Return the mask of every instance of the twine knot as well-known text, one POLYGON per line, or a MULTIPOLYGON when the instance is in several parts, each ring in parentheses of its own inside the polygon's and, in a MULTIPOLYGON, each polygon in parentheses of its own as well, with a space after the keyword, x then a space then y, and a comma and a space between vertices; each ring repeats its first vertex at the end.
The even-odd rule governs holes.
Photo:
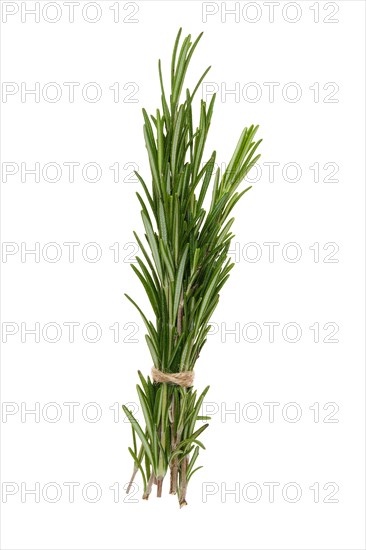
POLYGON ((193 385, 194 375, 194 371, 188 371, 176 373, 166 373, 159 370, 153 367, 151 372, 152 378, 154 382, 162 383, 166 382, 167 383, 171 383, 182 387, 187 388, 193 385))

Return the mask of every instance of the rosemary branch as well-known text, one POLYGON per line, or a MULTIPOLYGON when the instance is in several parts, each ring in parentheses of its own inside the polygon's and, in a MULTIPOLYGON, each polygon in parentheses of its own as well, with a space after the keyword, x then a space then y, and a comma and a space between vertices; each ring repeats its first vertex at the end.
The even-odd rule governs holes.
MULTIPOLYGON (((132 298, 126 295, 140 313, 147 329, 146 339, 154 367, 165 373, 179 373, 193 370, 210 330, 209 321, 219 301, 221 289, 228 279, 234 264, 228 256, 231 241, 233 237, 231 211, 250 186, 239 192, 238 187, 260 156, 256 153, 261 140, 254 141, 258 126, 251 126, 243 130, 229 164, 222 175, 218 168, 214 174, 216 151, 203 163, 203 157, 215 101, 215 94, 208 105, 201 100, 198 127, 193 128, 192 103, 203 80, 210 68, 206 69, 191 93, 187 88, 183 101, 181 97, 186 73, 194 51, 203 33, 193 43, 189 34, 180 44, 181 28, 174 44, 171 65, 171 91, 168 99, 165 92, 160 59, 158 65, 162 106, 150 117, 143 108, 143 131, 151 172, 151 185, 147 185, 140 174, 136 173, 145 195, 145 199, 138 193, 147 247, 134 232, 142 254, 132 268, 145 289, 155 317, 155 323, 151 322, 132 298), (209 189, 211 198, 208 202, 209 189)), ((200 449, 205 447, 198 438, 209 424, 202 424, 196 430, 196 422, 210 419, 198 415, 208 387, 198 396, 194 389, 166 383, 155 383, 139 371, 140 385, 136 385, 145 423, 144 429, 128 409, 123 407, 132 426, 133 436, 133 448, 128 448, 134 462, 132 482, 138 470, 142 475, 145 499, 149 497, 153 484, 157 483, 157 495, 161 497, 163 480, 169 467, 171 471, 170 492, 178 495, 180 505, 185 506, 187 488, 190 478, 200 468, 194 468, 200 449), (137 437, 141 445, 137 449, 137 437)))

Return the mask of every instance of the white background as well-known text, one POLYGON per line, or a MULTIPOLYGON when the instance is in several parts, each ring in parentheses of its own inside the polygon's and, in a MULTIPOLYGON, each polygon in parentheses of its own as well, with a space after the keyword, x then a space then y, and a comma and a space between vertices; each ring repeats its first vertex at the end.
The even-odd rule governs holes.
MULTIPOLYGON (((364 317, 364 173, 364 2, 280 2, 271 23, 268 2, 237 2, 237 15, 224 15, 235 3, 157 2, 119 3, 119 21, 115 22, 117 2, 97 2, 101 19, 91 24, 97 12, 81 0, 72 24, 64 2, 52 3, 37 21, 23 10, 34 8, 34 2, 2 2, 2 81, 15 84, 13 95, 2 95, 3 169, 16 171, 3 182, 2 235, 6 253, 2 258, 3 355, 2 478, 3 498, 13 489, 2 507, 1 545, 5 549, 210 549, 362 549, 364 545, 364 317), (142 132, 142 105, 153 114, 159 103, 157 60, 161 56, 167 81, 174 36, 181 25, 185 34, 206 31, 187 75, 191 88, 208 64, 213 68, 204 81, 219 90, 206 159, 215 147, 221 163, 228 160, 244 125, 260 123, 262 175, 236 209, 235 268, 214 315, 214 330, 196 367, 196 388, 211 386, 205 405, 215 412, 203 439, 207 447, 198 460, 205 467, 193 476, 188 492, 189 505, 180 512, 176 499, 165 492, 164 498, 141 501, 141 487, 127 500, 122 489, 131 474, 130 429, 120 411, 122 403, 136 401, 137 368, 147 375, 151 367, 140 318, 123 296, 126 291, 144 306, 147 302, 129 264, 134 229, 141 230, 135 182, 127 177, 131 170, 125 163, 136 163, 145 179, 149 178, 142 132), (21 163, 30 168, 58 162, 63 174, 57 182, 25 173, 21 179, 21 163), (93 161, 103 170, 98 182, 86 181, 80 168, 93 161), (82 89, 89 82, 97 83, 103 94, 96 103, 82 97, 82 89), (101 497, 95 504, 84 499, 81 491, 88 482, 101 489, 101 497), (82 330, 90 322, 101 329, 100 339, 94 344, 83 339, 82 330), (21 85, 29 89, 40 83, 39 103, 32 94, 21 97, 21 85), (52 103, 54 90, 43 86, 55 81, 63 95, 52 103), (71 183, 65 162, 79 162, 71 183), (40 484, 40 502, 24 491, 40 484), (290 482, 302 490, 298 502, 292 502, 294 486, 282 490, 290 482), (69 261, 67 242, 77 243, 74 262, 69 261), (90 261, 97 249, 84 245, 97 242, 102 255, 99 261, 90 261), (66 482, 79 483, 71 504, 66 482), (72 103, 65 82, 78 82, 72 103), (74 343, 69 343, 68 322, 76 322, 74 343), (112 164, 120 165, 119 182, 113 182, 112 164), (20 251, 40 246, 40 258, 20 251), (270 342, 267 322, 279 323, 270 342), (40 340, 25 331, 38 323, 40 340), (75 402, 75 420, 70 423, 68 403, 75 402), (270 503, 268 482, 279 483, 270 503), (117 83, 121 89, 117 103, 110 87, 117 83), (46 243, 58 243, 59 261, 49 261, 57 250, 46 243), (279 163, 271 179, 267 162, 279 163), (271 423, 268 403, 278 403, 271 423), (56 486, 62 491, 57 502, 51 503, 56 486), (40 406, 40 417, 25 412, 40 406), (314 502, 314 488, 319 483, 319 502, 314 502), (97 409, 102 415, 98 422, 90 421, 97 409), (120 327, 119 343, 110 327, 120 327), (251 501, 258 485, 261 491, 256 502, 251 501), (276 243, 272 259, 267 243, 276 243), (326 502, 336 486, 335 502, 326 502), (111 486, 120 488, 118 503, 111 486), (239 97, 224 92, 236 87, 239 97), (268 83, 276 83, 271 99, 268 83), (315 163, 319 163, 319 178, 315 178, 315 163), (215 12, 203 19, 204 10, 215 12), (319 420, 313 415, 318 403, 319 420), (49 493, 41 490, 50 482, 49 493), (224 333, 236 327, 236 334, 224 333), (208 488, 215 493, 205 497, 208 488)), ((95 338, 92 325, 86 337, 95 338)))

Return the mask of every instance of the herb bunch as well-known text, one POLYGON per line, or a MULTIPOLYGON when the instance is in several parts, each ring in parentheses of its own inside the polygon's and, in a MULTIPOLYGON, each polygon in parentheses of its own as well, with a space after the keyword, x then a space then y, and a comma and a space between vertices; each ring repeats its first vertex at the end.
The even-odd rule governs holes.
MULTIPOLYGON (((166 374, 192 372, 210 331, 209 321, 219 301, 220 291, 228 279, 234 263, 227 257, 233 235, 231 231, 234 220, 230 215, 237 202, 251 187, 238 191, 239 185, 260 156, 256 153, 261 140, 254 141, 258 126, 251 126, 243 130, 229 164, 222 175, 218 168, 214 174, 216 151, 203 163, 205 146, 215 103, 215 94, 208 104, 201 100, 198 127, 193 126, 192 103, 210 67, 203 74, 192 92, 185 90, 185 100, 181 99, 185 76, 193 54, 202 34, 193 43, 189 34, 180 44, 181 28, 175 42, 172 55, 169 98, 165 91, 160 60, 158 64, 162 106, 150 117, 143 108, 143 131, 151 172, 151 185, 147 185, 141 175, 136 173, 144 193, 144 198, 138 193, 146 242, 134 234, 142 254, 132 268, 143 285, 155 316, 155 323, 150 321, 133 299, 126 295, 140 313, 147 329, 146 340, 155 369, 166 374)), ((141 474, 144 487, 144 499, 148 498, 154 484, 157 484, 157 496, 161 496, 163 479, 170 468, 170 493, 178 495, 180 506, 185 506, 188 484, 194 472, 200 468, 195 466, 200 450, 205 448, 199 438, 208 425, 200 423, 200 427, 196 428, 196 422, 210 419, 198 415, 209 386, 198 396, 192 386, 186 388, 178 383, 157 382, 139 372, 140 383, 137 390, 145 423, 143 428, 125 405, 124 411, 131 423, 133 444, 129 449, 134 465, 129 490, 138 470, 141 474)))

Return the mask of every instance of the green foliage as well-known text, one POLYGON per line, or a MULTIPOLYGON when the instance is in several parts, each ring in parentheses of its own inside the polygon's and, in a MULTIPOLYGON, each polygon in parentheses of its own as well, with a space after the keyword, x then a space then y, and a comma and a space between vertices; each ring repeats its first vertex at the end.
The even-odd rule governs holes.
MULTIPOLYGON (((192 102, 209 68, 205 71, 192 92, 187 89, 181 100, 185 76, 193 53, 202 35, 192 43, 190 34, 180 44, 181 30, 179 30, 174 46, 170 74, 170 96, 166 97, 160 60, 158 64, 162 107, 151 116, 143 109, 143 131, 151 172, 151 185, 147 185, 140 174, 136 173, 146 198, 137 193, 147 244, 135 233, 142 255, 132 267, 144 288, 155 316, 155 323, 151 322, 134 301, 127 296, 141 314, 147 330, 146 340, 155 368, 168 373, 192 371, 203 347, 210 327, 209 321, 219 301, 220 292, 230 275, 234 263, 227 257, 233 235, 231 229, 234 219, 230 217, 233 208, 250 187, 238 192, 239 185, 260 156, 257 152, 261 140, 254 141, 258 126, 244 128, 225 173, 214 172, 216 151, 204 162, 205 147, 213 113, 215 94, 208 104, 201 100, 198 127, 193 126, 192 102)), ((178 470, 180 483, 177 490, 181 502, 185 503, 185 490, 189 479, 198 468, 193 468, 203 444, 198 439, 208 424, 195 428, 196 422, 205 419, 198 414, 208 388, 197 398, 196 392, 167 384, 155 384, 138 373, 142 386, 136 386, 146 426, 144 430, 131 412, 123 408, 133 428, 134 448, 129 450, 134 462, 134 470, 142 473, 147 499, 153 481, 163 479, 168 467, 178 470), (140 450, 136 448, 136 434, 141 443, 140 450)))
POLYGON ((200 116, 197 128, 193 129, 192 102, 203 79, 209 69, 205 71, 191 94, 187 89, 184 101, 179 104, 185 76, 190 60, 202 34, 192 44, 190 35, 185 38, 179 48, 181 29, 174 45, 171 68, 171 93, 168 101, 165 93, 160 62, 159 67, 162 107, 153 117, 143 110, 144 125, 143 130, 151 171, 151 192, 140 174, 136 174, 143 188, 145 200, 137 193, 142 208, 141 214, 150 255, 138 239, 144 258, 137 257, 138 267, 132 266, 147 294, 156 319, 155 326, 141 313, 148 330, 147 341, 154 365, 164 372, 192 371, 206 339, 209 320, 219 300, 219 292, 226 281, 233 265, 227 256, 233 234, 230 230, 234 219, 228 219, 233 207, 249 187, 241 192, 237 191, 239 185, 259 157, 256 152, 261 140, 253 141, 258 127, 251 126, 243 130, 233 155, 223 176, 217 169, 213 188, 211 184, 216 153, 212 153, 208 161, 203 164, 203 156, 214 107, 215 94, 208 105, 202 100, 200 104, 200 116), (210 187, 212 187, 210 206, 204 207, 210 187))

